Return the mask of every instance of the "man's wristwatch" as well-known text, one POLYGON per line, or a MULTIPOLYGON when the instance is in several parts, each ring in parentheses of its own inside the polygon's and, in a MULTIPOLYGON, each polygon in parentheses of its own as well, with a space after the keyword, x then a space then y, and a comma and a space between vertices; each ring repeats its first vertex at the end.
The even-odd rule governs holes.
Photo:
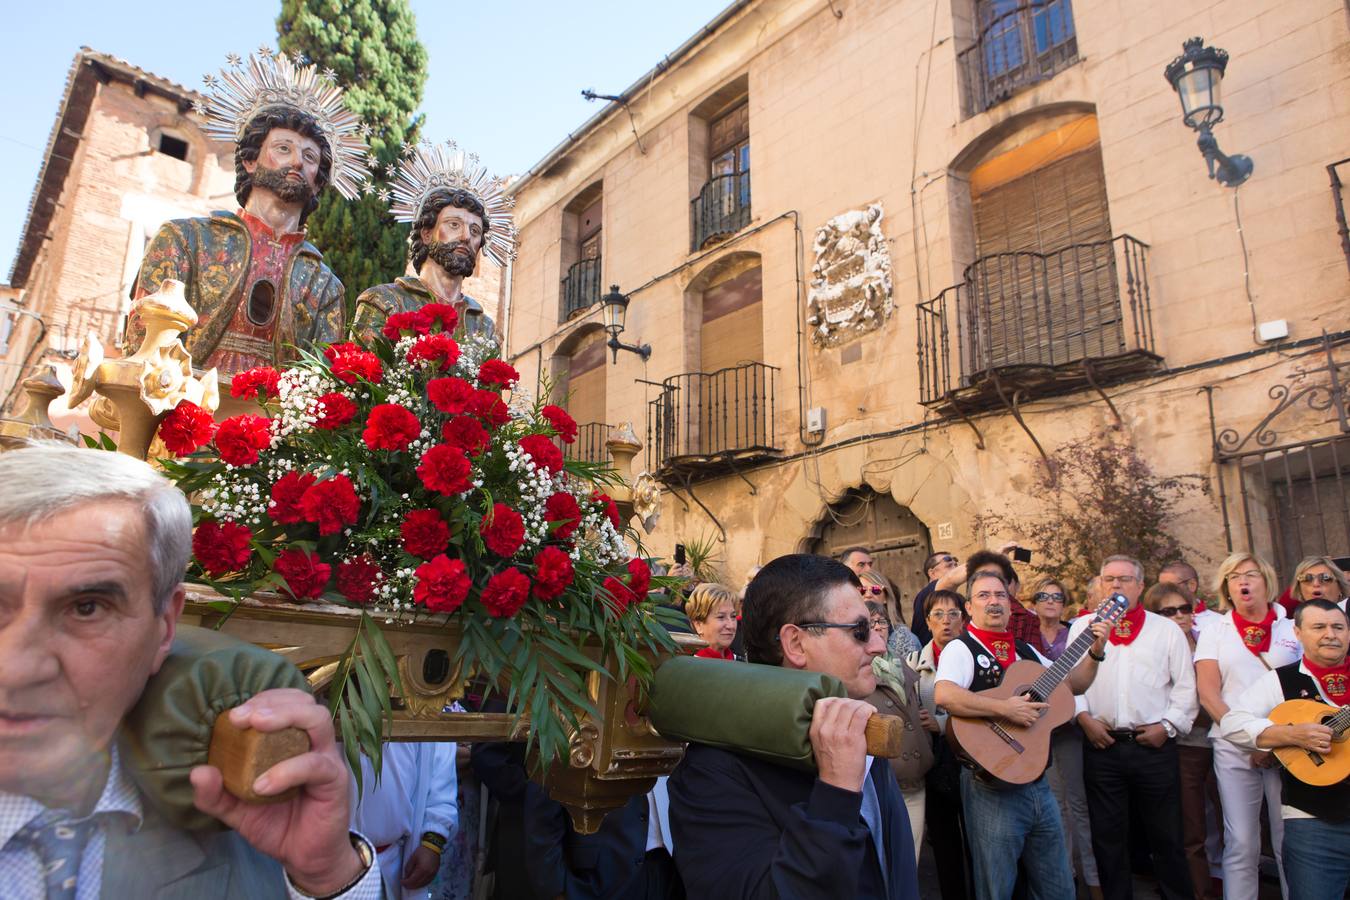
POLYGON ((1168 738, 1175 739, 1178 733, 1176 728, 1168 721, 1164 719, 1165 720, 1161 720, 1161 724, 1168 738))
POLYGON ((376 854, 372 845, 362 836, 354 832, 349 832, 349 838, 361 861, 363 867, 352 880, 337 891, 320 896, 316 896, 313 900, 333 900, 355 887, 366 875, 376 860, 376 854))

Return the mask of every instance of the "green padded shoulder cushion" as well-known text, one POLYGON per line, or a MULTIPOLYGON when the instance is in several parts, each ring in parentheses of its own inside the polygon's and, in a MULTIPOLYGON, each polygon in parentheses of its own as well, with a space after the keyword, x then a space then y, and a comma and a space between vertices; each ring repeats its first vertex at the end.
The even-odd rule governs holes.
POLYGON ((809 738, 812 709, 817 698, 847 696, 841 681, 825 674, 765 665, 676 656, 660 665, 656 671, 648 714, 656 730, 667 739, 705 744, 804 770, 816 769, 809 738))
POLYGON ((160 671, 149 680, 141 697, 123 721, 118 740, 121 763, 143 794, 144 801, 177 827, 192 831, 224 828, 220 822, 196 809, 188 776, 192 767, 206 763, 212 727, 217 715, 268 689, 288 687, 310 690, 306 679, 293 664, 273 652, 209 629, 179 624, 173 646, 160 671))

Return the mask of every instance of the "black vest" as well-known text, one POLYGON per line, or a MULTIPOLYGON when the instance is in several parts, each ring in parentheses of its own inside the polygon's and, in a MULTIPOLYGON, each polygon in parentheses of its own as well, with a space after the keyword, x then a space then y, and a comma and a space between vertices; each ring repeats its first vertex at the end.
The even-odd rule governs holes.
MULTIPOLYGON (((968 647, 974 661, 974 676, 968 690, 977 693, 1000 685, 1005 671, 1003 667, 984 645, 967 631, 963 631, 958 639, 968 647), (982 665, 981 659, 987 661, 987 665, 982 665)), ((1031 646, 1020 640, 1014 640, 1015 658, 1039 662, 1036 652, 1031 646)))
MULTIPOLYGON (((1350 780, 1343 780, 1337 784, 1325 787, 1312 786, 1298 780, 1282 768, 1283 802, 1323 820, 1338 822, 1350 818, 1350 780)), ((1275 669, 1285 700, 1304 699, 1325 703, 1313 678, 1300 670, 1301 660, 1275 669)))

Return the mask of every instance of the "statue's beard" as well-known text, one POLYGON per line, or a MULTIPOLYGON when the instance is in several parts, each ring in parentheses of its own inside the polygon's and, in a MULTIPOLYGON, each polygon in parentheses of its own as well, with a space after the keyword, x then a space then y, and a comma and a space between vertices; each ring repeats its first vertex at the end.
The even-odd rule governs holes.
POLYGON ((428 258, 439 265, 448 275, 459 277, 467 277, 473 274, 476 264, 476 255, 469 244, 462 241, 448 242, 433 241, 426 244, 428 258), (454 252, 460 248, 468 252, 462 253, 454 252))
POLYGON ((301 172, 301 180, 295 181, 288 179, 287 175, 292 172, 300 173, 298 169, 270 169, 259 164, 252 175, 253 187, 268 189, 284 202, 307 205, 314 194, 312 188, 304 179, 301 172))

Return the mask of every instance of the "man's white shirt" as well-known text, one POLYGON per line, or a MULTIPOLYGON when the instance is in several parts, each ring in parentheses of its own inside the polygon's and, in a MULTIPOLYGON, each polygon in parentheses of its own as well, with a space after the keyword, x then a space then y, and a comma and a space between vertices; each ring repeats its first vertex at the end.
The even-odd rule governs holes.
MULTIPOLYGON (((941 653, 934 682, 949 681, 964 689, 968 689, 973 682, 976 669, 976 660, 970 649, 959 636, 946 644, 941 653)), ((1052 663, 1033 647, 1038 662, 1045 666, 1049 667, 1052 663)), ((989 648, 984 648, 984 655, 991 663, 995 656, 989 648)), ((981 668, 988 668, 987 664, 981 664, 981 668)), ((972 635, 978 643, 978 638, 972 635)))
MULTIPOLYGON (((1165 617, 1146 611, 1144 623, 1137 637, 1129 644, 1107 644, 1104 662, 1099 663, 1096 676, 1085 693, 1075 698, 1077 713, 1087 712, 1106 723, 1109 729, 1126 729, 1166 721, 1180 734, 1189 732, 1198 710, 1192 655, 1185 633, 1165 617)), ((1067 639, 1071 642, 1090 626, 1093 617, 1083 616, 1073 622, 1067 639)))

